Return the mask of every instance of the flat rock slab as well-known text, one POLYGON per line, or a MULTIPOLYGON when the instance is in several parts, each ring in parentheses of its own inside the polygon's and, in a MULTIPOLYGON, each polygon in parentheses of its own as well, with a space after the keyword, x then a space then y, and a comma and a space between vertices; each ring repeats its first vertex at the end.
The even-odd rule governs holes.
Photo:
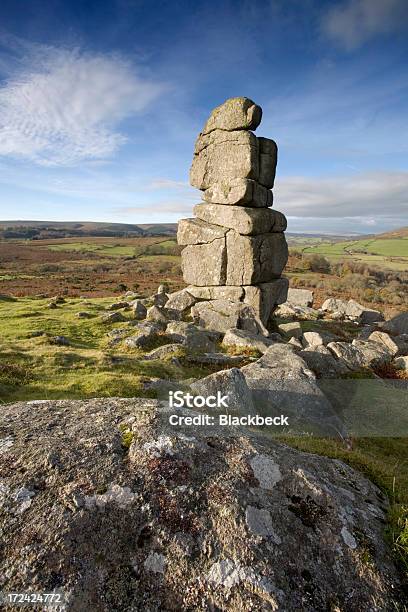
POLYGON ((220 225, 211 224, 201 220, 202 219, 182 219, 178 222, 177 241, 180 246, 212 243, 216 239, 220 239, 224 238, 229 228, 220 227, 220 225))
POLYGON ((230 205, 254 207, 270 207, 273 203, 273 196, 272 191, 261 185, 256 181, 249 179, 238 178, 227 181, 219 182, 214 183, 202 193, 202 197, 206 202, 225 205, 230 205))
MULTIPOLYGON (((197 610, 207 609, 207 601, 220 610, 280 610, 329 610, 336 592, 336 605, 342 610, 371 610, 374 602, 378 610, 398 609, 403 597, 398 593, 399 577, 383 535, 387 502, 377 487, 343 462, 299 451, 243 429, 208 426, 170 426, 170 410, 154 400, 107 398, 82 401, 54 401, 19 403, 2 407, 0 429, 4 444, 2 448, 2 551, 0 571, 3 591, 20 592, 34 584, 36 592, 47 592, 56 588, 67 593, 67 610, 197 610), (370 551, 369 571, 361 571, 366 567, 367 545, 370 551)), ((182 416, 197 415, 193 411, 180 410, 182 416)))
POLYGON ((234 207, 215 204, 199 204, 194 207, 194 213, 196 217, 208 223, 233 229, 240 234, 245 235, 254 235, 286 230, 286 220, 283 214, 268 208, 261 209, 245 207, 234 207))
POLYGON ((254 285, 268 282, 280 276, 287 262, 288 256, 288 247, 283 233, 270 233, 253 236, 243 236, 232 230, 227 235, 226 239, 227 257, 226 284, 231 285, 254 285))

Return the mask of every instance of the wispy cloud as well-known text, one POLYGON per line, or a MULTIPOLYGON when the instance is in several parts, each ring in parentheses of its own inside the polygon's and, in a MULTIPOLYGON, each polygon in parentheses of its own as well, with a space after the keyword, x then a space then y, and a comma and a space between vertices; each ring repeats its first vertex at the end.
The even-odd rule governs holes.
POLYGON ((374 36, 380 34, 385 34, 398 30, 407 25, 408 7, 406 0, 348 0, 330 8, 324 17, 322 27, 325 34, 335 42, 347 50, 353 50, 374 36))
POLYGON ((84 53, 77 49, 71 50, 32 46, 31 55, 23 58, 0 90, 0 155, 25 158, 42 165, 73 165, 87 159, 98 159, 110 157, 127 138, 120 132, 119 124, 125 118, 141 112, 163 91, 164 85, 139 76, 136 67, 120 56, 84 53))
POLYGON ((328 218, 359 218, 369 220, 380 220, 384 218, 405 219, 408 208, 408 172, 384 172, 366 173, 344 177, 323 178, 297 177, 284 177, 278 180, 274 191, 276 196, 276 207, 287 215, 299 217, 328 218))

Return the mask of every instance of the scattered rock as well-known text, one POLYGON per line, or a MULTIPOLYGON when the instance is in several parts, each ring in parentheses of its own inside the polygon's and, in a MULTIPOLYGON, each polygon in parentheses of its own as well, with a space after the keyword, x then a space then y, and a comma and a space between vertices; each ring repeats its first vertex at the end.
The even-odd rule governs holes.
POLYGON ((384 317, 379 311, 367 308, 363 306, 354 300, 352 299, 348 301, 345 313, 347 317, 358 320, 361 324, 368 324, 373 323, 379 321, 383 321, 384 317))
POLYGON ((310 346, 298 353, 301 358, 305 361, 307 365, 315 374, 319 378, 338 378, 350 371, 344 360, 339 357, 334 358, 331 352, 323 345, 317 346, 310 346))
POLYGON ((264 353, 267 348, 273 344, 276 340, 269 338, 243 330, 232 328, 227 331, 223 339, 222 344, 228 347, 244 347, 250 349, 257 350, 264 353))
POLYGON ((134 319, 139 320, 145 319, 147 314, 147 309, 143 302, 139 299, 137 299, 130 303, 130 304, 132 308, 134 319))
POLYGON ((126 321, 126 318, 120 313, 116 311, 111 313, 102 315, 101 317, 101 321, 106 324, 114 323, 118 322, 122 322, 126 321))
POLYGON ((80 311, 77 313, 77 317, 81 319, 87 319, 92 318, 92 314, 86 311, 80 311))
MULTIPOLYGON (((153 305, 147 309, 146 319, 149 321, 152 321, 160 323, 164 325, 166 325, 168 321, 168 319, 163 309, 155 305, 153 305)), ((165 295, 163 294, 158 294, 161 295, 165 295)))
POLYGON ((311 307, 313 303, 313 292, 305 289, 289 288, 287 297, 287 301, 292 305, 300 306, 305 307, 311 307))
POLYGON ((320 331, 322 332, 306 332, 302 335, 307 347, 308 346, 319 346, 326 345, 330 342, 337 341, 339 338, 332 334, 326 332, 320 331))
POLYGON ((49 343, 53 345, 62 346, 70 346, 71 344, 70 340, 66 337, 62 335, 57 335, 59 336, 54 336, 49 338, 49 343))
POLYGON ((398 369, 404 370, 408 370, 408 356, 399 356, 401 357, 397 357, 393 362, 393 365, 398 369))
POLYGON ((180 344, 166 344, 154 349, 148 353, 143 356, 143 360, 164 360, 175 353, 180 351, 180 344))
POLYGON ((252 396, 246 382, 245 378, 240 369, 236 368, 232 368, 227 370, 223 370, 210 375, 195 382, 191 386, 191 390, 194 395, 202 395, 206 397, 213 395, 217 395, 218 392, 227 397, 228 408, 224 412, 234 411, 243 414, 250 414, 255 412, 252 400, 252 396))
POLYGON ((109 305, 107 308, 107 310, 115 311, 117 310, 124 309, 129 307, 129 302, 127 301, 119 301, 109 305))
POLYGON ((408 312, 404 312, 400 314, 385 322, 382 326, 382 330, 390 333, 396 335, 404 334, 408 334, 408 312))
POLYGON ((288 323, 285 323, 277 325, 280 332, 281 332, 288 338, 295 337, 293 338, 300 339, 303 334, 302 328, 299 322, 292 322, 288 323))

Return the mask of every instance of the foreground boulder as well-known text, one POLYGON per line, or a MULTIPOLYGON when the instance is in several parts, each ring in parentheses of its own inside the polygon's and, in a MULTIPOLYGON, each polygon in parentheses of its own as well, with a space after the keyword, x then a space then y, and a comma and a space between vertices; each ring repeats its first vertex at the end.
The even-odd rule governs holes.
POLYGON ((155 400, 98 399, 85 401, 53 401, 20 403, 3 407, 1 419, 2 450, 1 517, 3 527, 0 588, 6 592, 63 590, 67 595, 66 610, 107 612, 113 610, 273 610, 314 612, 318 610, 398 610, 398 575, 382 536, 387 502, 379 489, 343 462, 303 453, 244 430, 213 427, 173 427, 168 424, 169 413, 155 400), (371 559, 367 566, 367 549, 371 559))

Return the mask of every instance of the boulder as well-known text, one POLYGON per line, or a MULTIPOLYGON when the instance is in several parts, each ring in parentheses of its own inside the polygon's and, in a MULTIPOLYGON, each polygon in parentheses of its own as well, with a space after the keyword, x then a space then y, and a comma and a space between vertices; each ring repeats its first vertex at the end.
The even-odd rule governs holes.
POLYGON ((197 301, 195 297, 189 293, 187 289, 182 289, 182 290, 169 294, 168 299, 165 304, 165 308, 167 312, 177 313, 181 315, 194 305, 197 301))
POLYGON ((159 348, 154 349, 148 353, 143 356, 143 360, 163 360, 171 356, 176 352, 180 351, 180 344, 176 343, 168 344, 157 347, 159 348))
POLYGON ((306 346, 313 346, 313 347, 317 346, 326 345, 331 342, 339 340, 334 334, 323 331, 318 332, 306 332, 302 335, 306 346))
POLYGON ((229 229, 205 222, 200 219, 189 219, 182 219, 178 222, 177 241, 180 246, 203 244, 207 244, 212 242, 217 239, 223 239, 229 229))
POLYGON ((360 323, 364 324, 368 324, 383 320, 384 319, 383 315, 379 311, 365 307, 360 304, 352 299, 348 301, 345 313, 346 316, 353 319, 357 319, 360 323))
POLYGON ((343 315, 345 315, 347 307, 347 302, 344 300, 332 298, 327 298, 323 303, 320 309, 323 311, 331 313, 337 313, 343 315))
MULTIPOLYGON (((201 244, 186 246, 182 252, 182 263, 183 277, 186 283, 193 285, 203 286, 212 285, 225 285, 227 281, 227 256, 226 241, 224 237, 213 241, 207 244, 201 244)), ((227 283, 230 284, 240 284, 238 283, 227 283)))
POLYGON ((318 319, 321 315, 319 311, 315 309, 308 307, 294 305, 288 302, 286 302, 280 305, 279 305, 274 314, 276 317, 287 318, 294 318, 304 320, 314 320, 318 319))
POLYGON ((259 170, 259 147, 258 140, 252 132, 242 131, 228 131, 217 129, 207 134, 200 134, 196 142, 194 156, 190 172, 190 184, 204 191, 217 182, 225 183, 237 178, 244 178, 258 180, 259 170))
POLYGON ((258 315, 262 322, 267 325, 270 317, 277 305, 285 303, 288 289, 288 280, 285 278, 279 278, 266 283, 261 283, 258 285, 243 286, 244 294, 243 301, 251 306, 258 315))
POLYGON ((298 434, 309 432, 341 438, 346 435, 343 425, 335 413, 330 403, 316 384, 316 376, 291 345, 276 343, 267 349, 263 356, 254 363, 242 367, 248 386, 251 390, 258 413, 270 416, 282 414, 289 417, 289 431, 298 434))
POLYGON ((190 353, 186 355, 186 361, 193 363, 204 364, 218 366, 234 366, 239 367, 246 360, 245 356, 239 355, 234 355, 234 356, 219 352, 209 352, 207 353, 190 353))
POLYGON ((246 382, 245 378, 240 369, 236 368, 232 368, 227 370, 222 370, 199 380, 194 382, 191 386, 191 390, 194 395, 200 395, 207 397, 212 395, 216 396, 218 392, 227 397, 226 403, 228 404, 228 408, 220 410, 230 413, 230 411, 237 412, 241 414, 250 414, 255 412, 252 400, 252 396, 246 382))
POLYGON ((302 350, 303 348, 302 342, 296 338, 295 337, 291 337, 288 341, 288 345, 289 344, 297 350, 302 350))
POLYGON ((189 352, 200 352, 211 353, 216 351, 216 346, 217 336, 204 330, 191 330, 186 331, 185 339, 183 343, 186 348, 189 352))
POLYGON ((258 137, 259 153, 259 173, 258 180, 260 184, 270 189, 273 187, 275 177, 277 161, 277 144, 271 139, 262 137, 258 137))
POLYGON ((180 321, 170 321, 167 326, 165 332, 167 337, 173 342, 180 343, 184 343, 186 339, 187 334, 190 330, 193 331, 198 331, 198 329, 193 323, 180 321))
POLYGON ((386 321, 382 326, 382 330, 390 333, 396 335, 404 334, 408 334, 408 312, 404 312, 386 321))
MULTIPOLYGON (((154 321, 158 323, 160 323, 164 325, 167 324, 168 320, 166 314, 161 307, 157 306, 158 305, 153 305, 147 309, 146 318, 149 321, 154 321)), ((165 295, 163 294, 157 294, 160 295, 165 295)))
MULTIPOLYGON (((240 207, 228 206, 217 204, 199 204, 194 207, 194 213, 198 219, 210 224, 216 224, 234 230, 240 234, 245 235, 252 235, 263 234, 273 232, 277 216, 274 210, 269 208, 253 208, 241 206, 240 207)), ((282 227, 282 213, 280 213, 281 217, 278 218, 279 228, 282 227)))
POLYGON ((234 328, 228 330, 224 336, 222 343, 224 347, 242 347, 259 351, 262 353, 276 341, 258 334, 256 334, 240 329, 234 328))
POLYGON ((408 370, 408 356, 399 356, 401 357, 397 357, 393 362, 393 364, 397 369, 406 370, 404 371, 408 370))
MULTIPOLYGON (((157 400, 104 398, 81 401, 57 400, 40 403, 30 402, 3 406, 0 424, 10 442, 2 475, 3 526, 1 567, 2 589, 6 592, 21 592, 33 583, 37 592, 64 591, 67 597, 66 610, 202 610, 212 608, 220 610, 329 610, 335 604, 340 610, 397 610, 402 600, 400 578, 383 534, 388 502, 377 487, 343 461, 302 452, 245 429, 208 426, 169 425, 170 411, 157 400), (367 571, 367 544, 370 563, 367 571)), ((198 414, 189 410, 180 410, 181 417, 198 414)))
POLYGON ((252 236, 243 236, 231 229, 227 234, 226 239, 227 259, 225 284, 232 285, 253 285, 268 282, 280 276, 287 262, 288 256, 288 247, 283 233, 269 233, 252 236))
POLYGON ((124 309, 129 307, 129 302, 127 301, 120 301, 110 304, 107 308, 107 310, 115 311, 116 310, 124 309))
POLYGON ((337 357, 345 361, 348 367, 353 370, 356 370, 367 367, 375 367, 390 362, 393 356, 385 346, 376 342, 360 340, 353 340, 352 344, 345 342, 331 342, 326 347, 337 357))
POLYGON ((396 356, 398 353, 400 348, 397 342, 386 333, 379 331, 375 331, 371 333, 368 339, 374 342, 376 342, 382 345, 389 351, 392 356, 396 356))
POLYGON ((146 346, 149 342, 153 340, 161 329, 161 326, 156 323, 152 322, 146 322, 144 323, 140 323, 136 325, 133 335, 125 339, 125 345, 129 348, 141 348, 146 346))
POLYGON ((273 203, 273 195, 271 191, 254 180, 241 178, 237 178, 230 181, 215 183, 205 190, 202 194, 203 199, 209 203, 228 205, 256 207, 270 207, 273 203))
POLYGON ((147 312, 147 308, 139 298, 131 303, 131 305, 133 312, 134 319, 139 320, 146 318, 147 312))
POLYGON ((350 371, 345 362, 340 358, 334 358, 331 352, 323 345, 317 346, 310 346, 305 349, 300 351, 298 354, 319 379, 324 378, 339 378, 350 371))
POLYGON ((237 286, 209 286, 205 287, 193 286, 189 285, 186 289, 190 294, 198 300, 218 300, 216 299, 228 300, 236 302, 241 301, 244 296, 244 288, 237 286))
POLYGON ((214 130, 222 129, 227 131, 244 130, 256 130, 261 121, 262 115, 262 109, 251 100, 245 97, 230 98, 213 110, 203 129, 203 134, 207 134, 214 130))
POLYGON ((101 321, 106 324, 109 324, 118 322, 122 322, 126 321, 126 318, 120 313, 116 311, 111 313, 105 314, 101 316, 101 321))
POLYGON ((278 324, 278 330, 288 338, 293 338, 299 339, 303 336, 303 331, 301 326, 299 322, 292 322, 288 323, 278 324))
POLYGON ((288 291, 287 301, 292 305, 310 307, 313 303, 313 292, 305 289, 289 288, 288 291))
POLYGON ((191 314, 196 324, 202 327, 224 333, 231 328, 237 328, 246 330, 255 333, 260 333, 268 336, 269 333, 252 308, 246 304, 224 300, 210 300, 212 301, 200 302, 194 305, 191 310, 191 314))

